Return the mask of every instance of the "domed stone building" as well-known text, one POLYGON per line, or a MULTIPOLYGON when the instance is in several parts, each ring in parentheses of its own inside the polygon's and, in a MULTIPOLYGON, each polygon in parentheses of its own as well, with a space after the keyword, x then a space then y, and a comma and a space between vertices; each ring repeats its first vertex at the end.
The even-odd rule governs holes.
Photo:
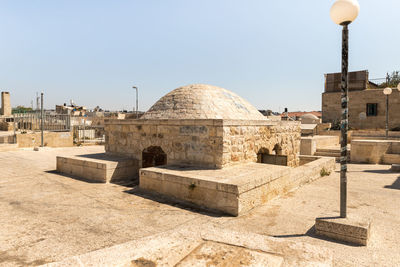
POLYGON ((300 127, 298 122, 272 122, 265 118, 258 110, 245 100, 233 92, 215 86, 200 84, 194 84, 175 89, 156 102, 140 119, 132 120, 110 120, 106 122, 106 153, 111 155, 128 156, 137 160, 137 168, 165 165, 186 165, 220 169, 231 165, 249 162, 255 162, 275 164, 289 166, 298 166, 299 162, 298 156, 300 145, 300 127))
POLYGON ((209 85, 195 84, 173 90, 158 101, 140 118, 123 120, 111 119, 105 121, 106 143, 106 154, 99 154, 68 157, 57 156, 57 168, 59 172, 77 176, 86 179, 105 182, 114 182, 139 177, 139 188, 144 191, 159 194, 220 212, 237 216, 267 202, 273 198, 321 177, 321 170, 330 171, 334 169, 335 158, 300 157, 303 165, 299 167, 300 131, 300 123, 288 121, 270 121, 245 100, 237 95, 225 89, 209 85))

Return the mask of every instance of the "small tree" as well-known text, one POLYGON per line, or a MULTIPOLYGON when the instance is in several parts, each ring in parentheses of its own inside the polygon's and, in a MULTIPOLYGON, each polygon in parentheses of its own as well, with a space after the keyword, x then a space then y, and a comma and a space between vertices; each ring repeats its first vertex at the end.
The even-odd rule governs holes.
POLYGON ((33 111, 31 107, 19 106, 18 106, 14 108, 13 107, 12 112, 13 114, 18 113, 24 113, 31 112, 33 111))
POLYGON ((387 74, 387 81, 386 81, 378 86, 381 88, 392 87, 396 87, 400 82, 400 71, 394 71, 390 74, 387 74))

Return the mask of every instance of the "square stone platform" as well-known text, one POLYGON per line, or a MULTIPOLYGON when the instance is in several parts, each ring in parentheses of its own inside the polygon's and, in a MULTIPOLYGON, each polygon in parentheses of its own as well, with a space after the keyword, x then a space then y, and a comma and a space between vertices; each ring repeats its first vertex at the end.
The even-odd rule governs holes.
POLYGON ((142 190, 158 193, 166 196, 213 210, 236 216, 248 211, 267 202, 278 195, 283 195, 294 188, 321 177, 321 170, 323 169, 330 171, 334 168, 335 162, 334 158, 321 158, 297 168, 266 164, 250 163, 219 169, 208 169, 185 166, 171 166, 155 167, 140 169, 139 176, 140 181, 139 186, 142 190))
POLYGON ((57 171, 66 174, 76 176, 85 180, 104 183, 126 181, 131 181, 137 179, 137 171, 138 169, 136 160, 131 158, 111 156, 104 153, 100 153, 94 154, 72 156, 57 156, 57 171))
POLYGON ((346 218, 336 217, 324 217, 316 218, 315 226, 316 234, 322 236, 330 238, 337 240, 359 245, 366 246, 368 242, 370 234, 370 229, 371 223, 368 219, 364 219, 352 216, 346 218))

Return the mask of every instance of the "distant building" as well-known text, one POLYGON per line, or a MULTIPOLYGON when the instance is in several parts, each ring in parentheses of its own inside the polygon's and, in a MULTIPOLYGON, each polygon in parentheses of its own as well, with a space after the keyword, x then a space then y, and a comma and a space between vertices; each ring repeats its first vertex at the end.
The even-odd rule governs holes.
POLYGON ((59 114, 67 114, 73 116, 85 116, 86 112, 86 107, 82 106, 73 105, 67 106, 64 102, 64 105, 56 105, 56 113, 59 114))
MULTIPOLYGON (((349 95, 348 93, 349 100, 348 104, 349 114, 349 127, 353 129, 381 129, 385 128, 386 116, 386 97, 383 93, 383 88, 379 88, 377 84, 369 81, 369 72, 366 70, 349 73, 349 95)), ((332 125, 339 125, 341 120, 341 89, 340 85, 341 81, 341 73, 325 74, 325 89, 322 95, 322 121, 325 123, 332 123, 332 125)), ((400 126, 400 92, 397 90, 393 90, 391 95, 389 95, 389 129, 400 126)))
POLYGON ((282 119, 285 120, 294 120, 298 121, 301 120, 302 116, 309 114, 314 116, 318 118, 319 120, 322 116, 322 113, 319 111, 312 111, 308 112, 291 112, 285 113, 285 112, 281 114, 282 119))

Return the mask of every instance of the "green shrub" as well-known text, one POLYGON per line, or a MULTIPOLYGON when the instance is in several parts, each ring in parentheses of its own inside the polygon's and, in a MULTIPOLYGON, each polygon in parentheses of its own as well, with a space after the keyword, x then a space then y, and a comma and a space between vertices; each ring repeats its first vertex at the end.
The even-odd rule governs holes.
POLYGON ((321 177, 328 176, 332 173, 331 172, 326 170, 325 168, 322 168, 320 172, 320 175, 321 177))

